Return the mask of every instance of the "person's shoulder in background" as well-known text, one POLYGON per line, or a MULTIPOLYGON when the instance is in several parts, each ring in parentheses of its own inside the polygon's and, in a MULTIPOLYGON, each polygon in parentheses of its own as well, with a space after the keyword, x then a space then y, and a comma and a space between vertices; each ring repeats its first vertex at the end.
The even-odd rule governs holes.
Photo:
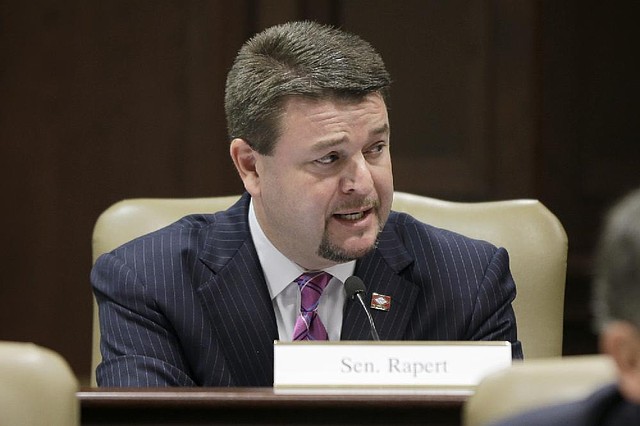
POLYGON ((560 425, 564 426, 629 425, 640 424, 640 407, 624 400, 620 394, 616 385, 612 384, 599 389, 586 398, 575 401, 547 406, 527 411, 491 424, 491 426, 515 426, 560 425))

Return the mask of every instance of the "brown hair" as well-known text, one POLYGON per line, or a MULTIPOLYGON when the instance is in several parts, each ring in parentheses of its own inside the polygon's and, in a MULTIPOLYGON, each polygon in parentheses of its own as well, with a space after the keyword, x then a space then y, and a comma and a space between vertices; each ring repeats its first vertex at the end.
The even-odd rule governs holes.
POLYGON ((379 92, 387 102, 390 77, 380 56, 369 43, 357 36, 332 27, 308 21, 287 23, 269 28, 251 38, 241 48, 227 77, 225 99, 225 108, 229 135, 230 139, 243 138, 258 152, 264 155, 271 155, 280 132, 279 120, 285 100, 292 96, 302 96, 315 98, 330 97, 362 97, 373 92, 379 92))

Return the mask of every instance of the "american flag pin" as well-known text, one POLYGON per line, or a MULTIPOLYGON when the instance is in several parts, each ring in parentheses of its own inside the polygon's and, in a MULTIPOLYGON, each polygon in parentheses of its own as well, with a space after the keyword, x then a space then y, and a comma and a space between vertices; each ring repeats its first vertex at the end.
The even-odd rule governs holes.
POLYGON ((371 299, 371 303, 370 307, 374 309, 385 311, 389 311, 391 303, 391 297, 383 294, 373 293, 371 299))

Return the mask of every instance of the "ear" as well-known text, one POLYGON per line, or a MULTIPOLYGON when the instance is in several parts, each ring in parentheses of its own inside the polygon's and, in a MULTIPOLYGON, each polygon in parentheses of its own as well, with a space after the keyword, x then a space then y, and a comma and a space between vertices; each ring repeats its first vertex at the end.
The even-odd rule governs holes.
POLYGON ((621 393, 628 399, 636 403, 640 403, 640 335, 638 331, 632 324, 622 321, 617 321, 608 325, 601 335, 601 350, 612 357, 617 367, 619 376, 619 385, 621 393))
POLYGON ((254 197, 258 195, 260 191, 260 177, 257 170, 257 157, 259 154, 251 148, 251 147, 244 139, 236 138, 230 143, 230 155, 247 191, 254 197))

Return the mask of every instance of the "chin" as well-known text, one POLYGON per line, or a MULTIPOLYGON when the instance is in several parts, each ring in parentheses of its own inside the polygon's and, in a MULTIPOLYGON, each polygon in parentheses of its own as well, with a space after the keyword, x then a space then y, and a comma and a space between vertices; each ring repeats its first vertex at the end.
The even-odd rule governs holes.
POLYGON ((358 259, 364 256, 376 247, 376 242, 375 239, 372 243, 360 245, 359 247, 341 247, 333 244, 327 241, 323 241, 318 250, 318 255, 323 258, 338 263, 343 263, 358 259))

